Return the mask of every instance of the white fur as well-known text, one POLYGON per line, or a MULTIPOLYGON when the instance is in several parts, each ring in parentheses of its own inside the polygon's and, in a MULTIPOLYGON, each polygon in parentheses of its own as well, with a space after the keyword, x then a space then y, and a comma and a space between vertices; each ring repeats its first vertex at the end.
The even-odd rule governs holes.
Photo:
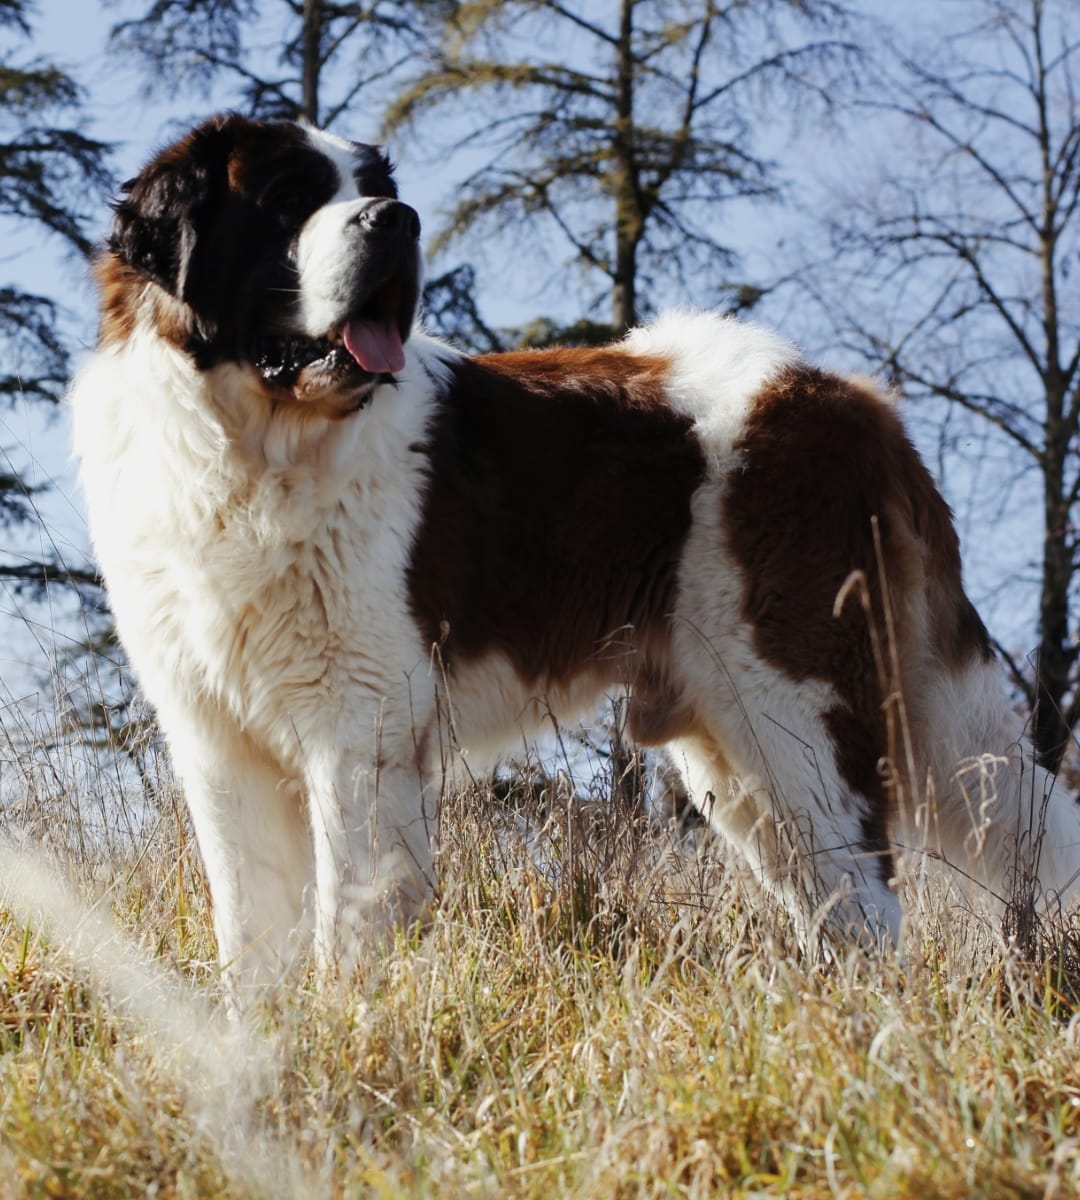
POLYGON ((349 248, 361 235, 355 219, 366 209, 383 201, 370 198, 343 198, 335 201, 319 209, 304 226, 297 247, 296 264, 300 279, 300 315, 305 331, 312 337, 324 336, 341 321, 344 309, 350 296, 353 279, 353 257, 349 248))
POLYGON ((332 132, 308 125, 304 127, 305 135, 309 143, 331 160, 337 169, 341 180, 341 188, 334 200, 355 198, 355 189, 353 185, 353 174, 356 164, 356 144, 332 132))
MULTIPOLYGON (((524 685, 507 659, 491 654, 445 676, 410 613, 407 575, 429 464, 423 444, 452 352, 416 332, 395 385, 377 385, 364 407, 345 416, 271 402, 254 368, 226 363, 202 372, 154 331, 152 307, 144 304, 133 335, 95 354, 73 384, 72 410, 93 539, 125 646, 165 731, 191 810, 212 892, 220 956, 234 1001, 279 978, 312 937, 322 968, 353 961, 384 922, 416 911, 429 892, 435 796, 444 781, 446 734, 469 755, 495 753, 548 714, 581 712, 618 673, 586 672, 542 697, 524 685)), ((897 941, 901 914, 895 894, 857 859, 862 809, 841 774, 823 720, 836 698, 824 682, 794 682, 759 655, 743 619, 741 574, 727 547, 720 515, 727 479, 738 466, 736 446, 756 394, 798 357, 792 348, 764 330, 707 314, 673 313, 630 335, 626 350, 669 360, 668 402, 691 419, 708 467, 694 499, 673 617, 672 680, 697 723, 672 749, 695 800, 795 914, 807 939, 823 914, 897 941)), ((927 659, 915 673, 918 695, 910 697, 916 776, 929 781, 898 814, 895 840, 942 855, 1000 893, 1031 816, 1044 821, 1050 839, 1033 867, 1044 888, 1067 892, 1080 858, 1080 820, 1068 799, 1051 794, 1045 774, 1024 769, 999 682, 986 665, 956 674, 927 659)), ((343 167, 343 191, 308 222, 297 249, 306 326, 316 336, 341 319, 349 272, 350 221, 368 202, 349 190, 349 144, 313 131, 309 136, 343 167)))
POLYGON ((787 367, 799 362, 799 354, 793 347, 763 327, 713 313, 690 310, 671 310, 661 315, 654 324, 633 330, 626 339, 626 346, 634 353, 669 357, 674 367, 669 385, 669 403, 673 409, 693 419, 695 431, 714 460, 724 459, 741 433, 753 401, 763 388, 787 367))
POLYGON ((440 351, 421 337, 412 339, 398 388, 380 387, 366 408, 346 422, 279 414, 260 401, 259 388, 240 367, 220 367, 203 376, 144 328, 121 351, 99 353, 78 377, 73 392, 75 435, 95 546, 126 648, 167 734, 206 860, 222 962, 240 985, 277 979, 305 922, 303 889, 313 877, 316 945, 327 964, 358 926, 356 910, 381 904, 408 909, 426 893, 430 868, 429 794, 418 771, 412 737, 435 722, 435 698, 426 647, 408 614, 404 570, 419 508, 425 461, 411 448, 424 435, 440 351))

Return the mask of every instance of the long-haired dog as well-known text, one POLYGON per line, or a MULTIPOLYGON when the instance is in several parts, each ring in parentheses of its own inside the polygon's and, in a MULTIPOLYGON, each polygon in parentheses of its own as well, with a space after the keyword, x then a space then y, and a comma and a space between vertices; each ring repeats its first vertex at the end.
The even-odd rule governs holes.
POLYGON ((1078 811, 1025 757, 984 627, 962 588, 958 544, 950 515, 889 402, 867 384, 822 372, 764 329, 703 313, 673 313, 608 347, 466 357, 427 337, 415 324, 421 273, 418 216, 402 201, 382 153, 306 127, 227 116, 209 121, 158 155, 124 190, 96 272, 102 298, 100 343, 75 383, 71 401, 93 536, 123 643, 163 727, 187 797, 211 889, 220 958, 235 998, 278 975, 309 939, 324 966, 353 956, 384 922, 408 916, 429 892, 436 799, 445 780, 446 732, 474 757, 496 752, 544 715, 587 711, 607 689, 629 687, 629 730, 640 745, 668 744, 693 800, 811 935, 818 922, 861 939, 898 938, 901 912, 892 882, 897 848, 926 848, 1000 896, 1018 864, 1054 894, 1071 887, 1080 858, 1078 811))

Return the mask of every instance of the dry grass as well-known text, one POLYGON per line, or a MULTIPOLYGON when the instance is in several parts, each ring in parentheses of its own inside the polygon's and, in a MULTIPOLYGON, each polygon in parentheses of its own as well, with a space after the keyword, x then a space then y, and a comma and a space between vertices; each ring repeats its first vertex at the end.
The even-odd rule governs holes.
MULTIPOLYGON (((476 791, 446 805, 439 902, 428 930, 403 936, 365 981, 329 996, 300 987, 241 1038, 220 1017, 205 891, 173 792, 156 782, 156 817, 90 857, 84 839, 52 837, 54 865, 74 889, 42 881, 27 843, 0 864, 9 899, 0 911, 0 1196, 710 1197, 714 1196, 1063 1197, 1080 1194, 1080 1018, 1076 1018, 1077 928, 1045 931, 1035 963, 1006 952, 994 929, 941 900, 921 903, 910 928, 906 966, 856 955, 823 971, 800 960, 777 911, 757 900, 723 862, 599 804, 582 807, 522 785, 507 801, 476 791)), ((89 807, 109 812, 114 802, 99 796, 89 807)))

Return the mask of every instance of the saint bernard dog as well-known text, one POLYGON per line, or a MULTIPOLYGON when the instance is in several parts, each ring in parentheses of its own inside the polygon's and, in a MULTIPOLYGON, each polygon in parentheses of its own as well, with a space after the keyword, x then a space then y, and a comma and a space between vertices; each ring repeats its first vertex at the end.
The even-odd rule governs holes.
POLYGON ((422 270, 419 217, 402 201, 381 150, 299 125, 225 116, 210 120, 156 156, 123 190, 96 271, 102 306, 99 341, 70 397, 93 540, 123 643, 166 736, 187 798, 211 890, 220 960, 234 1004, 274 981, 310 946, 323 970, 363 961, 387 925, 419 911, 430 889, 438 799, 462 753, 482 762, 547 717, 586 713, 607 693, 629 690, 629 730, 640 746, 667 745, 694 802, 790 911, 802 935, 896 942, 901 925, 893 858, 902 849, 925 851, 1000 899, 1015 871, 1030 871, 1044 894, 1065 898, 1080 866, 1080 817, 1024 750, 982 622, 964 592, 952 518, 890 404, 870 384, 821 371, 764 328, 702 312, 673 312, 608 347, 465 356, 426 335, 416 322, 422 270))

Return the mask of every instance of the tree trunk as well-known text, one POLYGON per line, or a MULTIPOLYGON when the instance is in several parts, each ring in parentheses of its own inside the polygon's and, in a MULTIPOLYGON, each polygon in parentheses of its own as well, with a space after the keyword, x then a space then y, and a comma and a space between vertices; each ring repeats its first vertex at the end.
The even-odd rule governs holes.
POLYGON ((1056 281, 1056 256, 1059 218, 1055 156, 1052 151, 1049 92, 1043 47, 1042 10, 1038 3, 1033 8, 1035 59, 1038 70, 1035 94, 1038 107, 1042 194, 1039 246, 1045 362, 1043 372, 1046 400, 1042 470, 1044 489, 1044 546, 1039 615, 1039 641, 1033 738, 1038 760, 1052 771, 1058 769, 1071 733, 1063 709, 1078 651, 1070 644, 1068 602, 1073 570, 1070 549, 1069 526, 1070 518, 1066 479, 1070 431, 1067 413, 1067 383, 1061 363, 1061 332, 1056 281))
POLYGON ((312 124, 317 126, 320 119, 319 100, 320 77, 322 57, 323 0, 304 0, 302 18, 301 116, 312 124))
POLYGON ((621 0, 616 72, 616 109, 614 125, 614 150, 615 254, 612 297, 612 321, 617 333, 622 333, 634 326, 638 319, 636 291, 636 255, 643 228, 634 144, 634 114, 633 110, 635 67, 633 52, 633 10, 636 0, 621 0))
POLYGON ((1065 434, 1063 418, 1048 428, 1044 468, 1044 546, 1039 615, 1039 643, 1037 667, 1037 693, 1033 738, 1039 762, 1053 771, 1058 767, 1071 734, 1063 712, 1077 653, 1069 638, 1068 595, 1073 570, 1068 537, 1068 505, 1064 494, 1065 434))

